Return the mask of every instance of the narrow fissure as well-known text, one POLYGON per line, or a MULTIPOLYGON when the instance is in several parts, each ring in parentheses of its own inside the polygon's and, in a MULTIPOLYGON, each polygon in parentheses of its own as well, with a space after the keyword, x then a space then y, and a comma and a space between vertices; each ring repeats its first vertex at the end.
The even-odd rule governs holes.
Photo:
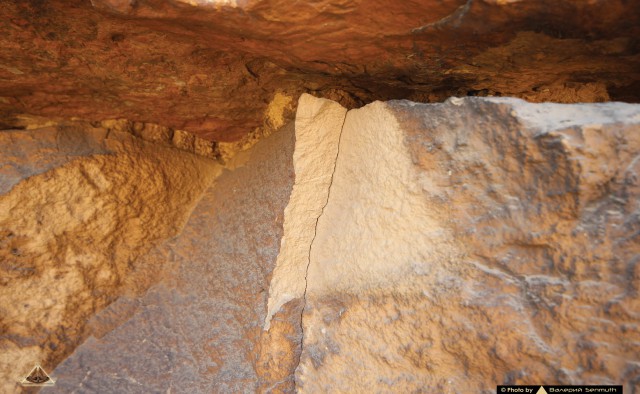
POLYGON ((303 304, 300 316, 300 330, 301 334, 300 345, 300 357, 298 361, 298 366, 294 369, 297 370, 301 359, 304 342, 304 331, 303 318, 306 307, 307 301, 308 273, 311 261, 311 253, 313 245, 317 235, 317 229, 319 220, 322 216, 327 205, 330 200, 331 192, 331 188, 333 184, 335 172, 337 167, 337 162, 340 152, 341 141, 345 123, 349 110, 345 114, 338 138, 337 149, 333 167, 327 192, 327 198, 321 209, 320 213, 316 219, 314 227, 314 234, 309 246, 307 266, 306 265, 304 280, 305 283, 303 295, 303 304))

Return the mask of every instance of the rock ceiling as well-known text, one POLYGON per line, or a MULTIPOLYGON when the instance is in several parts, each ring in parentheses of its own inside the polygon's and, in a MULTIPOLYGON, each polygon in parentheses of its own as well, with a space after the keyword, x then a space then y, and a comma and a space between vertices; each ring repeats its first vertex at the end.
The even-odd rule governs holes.
POLYGON ((90 121, 118 119, 153 123, 190 132, 212 141, 233 142, 265 129, 278 127, 283 122, 270 114, 274 111, 289 119, 300 92, 331 98, 350 108, 378 99, 408 99, 424 102, 441 101, 450 95, 515 96, 534 101, 577 102, 614 100, 640 102, 640 0, 549 0, 529 1, 507 0, 425 0, 421 1, 345 0, 217 0, 32 0, 18 2, 3 1, 0 10, 0 128, 17 128, 25 115, 52 118, 77 118, 90 121))

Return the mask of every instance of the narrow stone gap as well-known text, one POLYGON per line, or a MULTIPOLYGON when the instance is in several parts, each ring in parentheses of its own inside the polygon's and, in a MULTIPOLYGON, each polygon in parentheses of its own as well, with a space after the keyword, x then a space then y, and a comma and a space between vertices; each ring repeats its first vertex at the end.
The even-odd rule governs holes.
POLYGON ((339 156, 343 130, 349 111, 346 111, 344 117, 338 138, 337 151, 334 161, 333 169, 331 174, 326 201, 322 207, 321 211, 315 221, 314 231, 314 235, 309 245, 308 261, 305 270, 304 280, 305 284, 303 294, 303 305, 300 317, 301 341, 300 348, 302 354, 304 343, 304 326, 303 319, 306 306, 306 302, 308 283, 308 273, 311 262, 311 254, 314 242, 317 235, 317 231, 318 223, 324 212, 324 211, 330 200, 331 192, 331 186, 332 186, 339 156))

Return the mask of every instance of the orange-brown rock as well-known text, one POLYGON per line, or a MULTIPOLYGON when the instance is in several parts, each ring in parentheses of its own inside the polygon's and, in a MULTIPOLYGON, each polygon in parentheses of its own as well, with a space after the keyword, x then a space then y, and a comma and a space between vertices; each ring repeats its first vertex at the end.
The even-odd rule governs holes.
POLYGON ((627 103, 563 105, 545 103, 640 102, 640 0, 436 0, 414 1, 352 0, 0 0, 0 392, 22 392, 18 380, 38 363, 57 380, 51 392, 444 392, 493 392, 500 383, 624 384, 626 392, 640 391, 639 215, 640 109, 627 103))
POLYGON ((278 93, 294 101, 302 91, 337 100, 350 108, 372 100, 408 98, 417 101, 439 101, 452 95, 497 95, 521 97, 536 101, 576 102, 618 100, 638 102, 640 74, 640 2, 636 0, 585 1, 575 0, 504 1, 496 0, 394 1, 371 0, 309 1, 267 0, 201 1, 169 0, 63 0, 40 1, 33 0, 18 2, 4 1, 0 10, 0 118, 5 125, 14 125, 16 116, 27 113, 52 118, 77 117, 94 121, 121 118, 189 131, 211 141, 232 141, 275 130, 268 114, 276 107, 291 119, 292 112, 276 102, 278 93))

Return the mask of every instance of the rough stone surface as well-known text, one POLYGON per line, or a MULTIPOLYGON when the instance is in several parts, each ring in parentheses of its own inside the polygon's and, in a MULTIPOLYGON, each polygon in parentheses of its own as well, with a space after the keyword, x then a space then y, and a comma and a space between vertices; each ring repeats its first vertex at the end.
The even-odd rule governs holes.
POLYGON ((293 157, 295 181, 290 198, 284 213, 284 230, 273 279, 270 285, 268 312, 265 323, 265 329, 269 329, 271 318, 283 305, 292 300, 304 297, 307 271, 309 264, 309 248, 316 234, 317 221, 327 202, 329 187, 331 183, 338 151, 338 145, 346 110, 337 103, 326 99, 317 99, 309 95, 303 95, 300 100, 295 123, 296 142, 293 157))
POLYGON ((95 154, 105 154, 110 152, 103 143, 107 134, 107 130, 90 127, 64 124, 66 125, 54 125, 28 130, 0 130, 0 194, 5 194, 17 183, 30 176, 51 170, 79 157, 95 154))
MULTIPOLYGON (((11 127, 16 116, 26 113, 48 117, 78 117, 93 121, 120 118, 188 131, 211 141, 236 141, 278 129, 271 124, 272 109, 282 107, 280 97, 297 98, 303 91, 339 101, 352 108, 374 100, 409 99, 416 101, 440 101, 452 95, 515 96, 532 100, 566 102, 615 100, 640 101, 640 0, 585 1, 581 0, 548 0, 526 1, 471 0, 390 1, 382 0, 240 0, 236 1, 156 0, 90 0, 4 1, 0 5, 0 121, 11 127)), ((291 106, 282 113, 291 120, 291 106)))
POLYGON ((296 375, 297 389, 302 392, 441 392, 445 393, 494 392, 496 383, 624 384, 626 392, 640 391, 638 304, 640 244, 636 238, 640 227, 638 184, 640 137, 640 107, 621 104, 583 105, 532 104, 512 99, 453 98, 442 104, 419 104, 402 101, 375 104, 347 112, 328 203, 319 219, 316 238, 312 244, 303 321, 304 342, 296 375))
POLYGON ((113 133, 108 137, 98 129, 85 134, 62 127, 54 130, 39 129, 31 133, 21 131, 0 133, 2 139, 8 138, 9 144, 2 147, 11 153, 5 157, 0 179, 0 189, 8 193, 0 195, 0 310, 0 384, 3 392, 13 392, 18 378, 39 362, 49 370, 60 362, 87 336, 86 325, 88 319, 124 293, 139 294, 155 282, 154 272, 161 268, 137 261, 156 243, 179 233, 199 197, 213 180, 217 163, 173 149, 151 145, 128 134, 113 133))
MULTIPOLYGON (((301 97, 295 134, 291 124, 232 157, 223 155, 219 147, 167 126, 123 120, 21 123, 26 129, 0 131, 0 375, 2 392, 20 391, 14 382, 38 362, 58 380, 51 392, 392 392, 493 393, 499 383, 624 383, 626 392, 639 391, 640 231, 640 107, 621 103, 579 105, 533 104, 514 99, 452 98, 441 104, 421 104, 404 101, 377 102, 351 112, 328 100, 301 97)), ((282 123, 282 109, 291 104, 285 95, 275 99, 269 119, 274 128, 282 123)), ((604 94, 597 85, 583 85, 577 94, 604 94)), ((568 94, 565 86, 547 94, 568 94)), ((226 145, 234 153, 244 142, 226 145)))
POLYGON ((297 364, 296 349, 300 343, 299 332, 300 304, 290 303, 274 319, 274 328, 269 337, 263 335, 262 325, 265 320, 269 283, 280 245, 285 207, 290 196, 294 178, 292 161, 294 141, 293 125, 261 141, 232 170, 226 169, 204 194, 178 237, 155 248, 146 258, 164 268, 158 281, 141 297, 122 297, 92 319, 90 324, 93 335, 52 372, 59 382, 49 391, 62 393, 79 392, 122 393, 177 392, 201 393, 220 392, 254 392, 260 389, 293 387, 293 370, 297 364), (286 323, 288 313, 296 316, 295 326, 286 323))
POLYGON ((297 298, 288 302, 276 313, 270 318, 268 331, 263 332, 260 344, 260 351, 256 371, 260 377, 256 391, 262 393, 290 393, 296 391, 295 376, 295 371, 299 363, 302 346, 302 332, 301 319, 304 303, 303 298, 297 298))

